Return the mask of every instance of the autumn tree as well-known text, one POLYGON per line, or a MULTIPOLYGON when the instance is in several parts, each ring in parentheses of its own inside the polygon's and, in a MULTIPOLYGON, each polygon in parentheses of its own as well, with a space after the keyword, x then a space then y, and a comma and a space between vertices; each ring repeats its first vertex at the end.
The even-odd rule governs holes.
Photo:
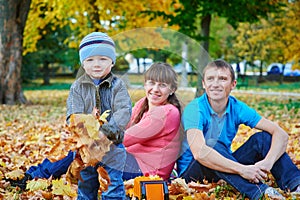
POLYGON ((294 61, 297 63, 300 61, 300 45, 299 41, 300 41, 299 37, 300 25, 299 19, 300 15, 300 1, 286 1, 286 7, 280 12, 270 14, 267 22, 264 23, 264 34, 268 37, 266 46, 267 45, 269 53, 268 62, 272 62, 277 61, 284 63, 294 61))
MULTIPOLYGON (((169 14, 171 9, 172 11, 171 0, 165 1, 162 4, 157 1, 151 1, 146 0, 140 1, 136 0, 129 2, 89 0, 82 4, 78 4, 76 1, 58 0, 47 1, 43 0, 33 0, 28 19, 29 23, 25 30, 25 41, 24 43, 25 53, 35 51, 37 51, 37 41, 38 41, 45 37, 47 24, 51 24, 53 30, 56 27, 66 26, 70 27, 72 31, 70 37, 66 38, 65 43, 69 44, 70 49, 71 48, 77 49, 81 38, 93 31, 100 31, 108 33, 114 40, 116 35, 124 33, 125 39, 131 40, 136 39, 136 40, 149 38, 140 34, 126 34, 126 31, 142 27, 163 27, 167 26, 167 21, 161 17, 150 20, 150 16, 142 11, 155 9, 163 10, 169 14)), ((156 40, 159 44, 159 35, 155 33, 155 29, 147 29, 148 33, 143 33, 152 37, 152 41, 144 46, 138 46, 140 48, 152 48, 150 44, 156 40)), ((129 51, 138 50, 137 46, 132 46, 131 49, 125 48, 129 51)), ((118 51, 119 55, 126 52, 118 51)))
POLYGON ((20 75, 22 59, 22 52, 23 32, 25 27, 26 21, 30 6, 31 0, 0 0, 0 59, 1 63, 0 68, 0 104, 15 104, 16 102, 23 103, 27 101, 22 92, 20 75))
MULTIPOLYGON (((268 0, 266 1, 255 0, 253 1, 240 0, 236 0, 225 2, 221 0, 209 1, 194 0, 190 1, 180 0, 181 5, 175 11, 175 15, 171 15, 161 12, 155 12, 156 15, 160 16, 164 16, 170 20, 169 25, 176 25, 180 26, 179 31, 201 42, 202 49, 200 51, 199 60, 201 60, 198 71, 202 72, 203 68, 209 60, 207 56, 209 51, 210 31, 210 27, 213 16, 218 16, 226 18, 228 23, 236 28, 239 22, 248 22, 252 23, 258 21, 260 17, 267 17, 268 13, 277 11, 282 5, 279 1, 268 0)), ((202 86, 202 78, 199 74, 198 79, 197 88, 197 92, 196 96, 200 95, 203 91, 202 86)))
POLYGON ((156 0, 151 1, 147 0, 134 0, 129 2, 105 0, 85 0, 80 2, 76 1, 60 0, 28 0, 24 1, 8 0, 10 1, 1 0, 1 23, 1 60, 3 64, 1 66, 1 74, 0 96, 2 104, 14 104, 18 102, 24 103, 27 100, 22 96, 20 75, 22 54, 37 51, 37 42, 46 34, 45 27, 51 24, 52 28, 69 26, 73 33, 64 42, 68 44, 70 48, 77 48, 81 38, 85 35, 93 31, 101 31, 106 32, 112 36, 123 31, 141 27, 167 27, 167 20, 160 17, 150 21, 151 17, 141 12, 147 10, 164 10, 168 15, 172 11, 171 0, 164 1, 156 0), (30 10, 27 22, 26 22, 29 6, 30 10), (24 48, 22 50, 22 43, 24 48))
POLYGON ((143 11, 148 10, 164 10, 164 12, 169 13, 172 9, 171 0, 164 1, 162 5, 159 0, 152 1, 146 0, 134 0, 130 2, 125 2, 106 0, 86 0, 82 3, 78 3, 77 1, 59 0, 53 0, 49 1, 43 0, 33 0, 32 3, 24 36, 25 36, 24 43, 25 53, 33 51, 36 51, 36 42, 47 32, 39 32, 39 30, 43 30, 47 24, 52 24, 54 28, 58 26, 62 27, 67 25, 72 29, 72 34, 65 42, 69 43, 70 47, 77 48, 81 38, 93 31, 100 31, 108 33, 111 37, 124 31, 125 31, 143 27, 167 27, 167 21, 162 16, 151 20, 151 16, 147 16, 143 11), (41 9, 42 6, 45 9, 41 9))
POLYGON ((47 34, 42 35, 41 39, 39 39, 36 45, 37 51, 27 53, 23 58, 22 77, 27 78, 26 75, 33 76, 29 73, 41 74, 43 79, 43 85, 50 85, 50 77, 53 76, 58 69, 64 70, 70 66, 78 66, 78 53, 77 49, 71 48, 64 42, 69 36, 71 32, 69 27, 67 26, 60 28, 60 27, 53 29, 51 24, 48 24, 42 31, 46 31, 47 34), (23 73, 29 71, 25 75, 23 73))
MULTIPOLYGON (((260 21, 252 24, 248 23, 241 23, 237 30, 238 34, 235 42, 233 46, 233 50, 237 56, 250 62, 257 60, 265 61, 266 63, 279 62, 284 64, 293 61, 298 64, 300 57, 300 47, 298 34, 300 30, 299 18, 300 8, 300 1, 288 1, 283 9, 279 12, 269 14, 267 19, 260 19, 260 21)), ((261 75, 263 70, 261 65, 260 69, 261 75)))

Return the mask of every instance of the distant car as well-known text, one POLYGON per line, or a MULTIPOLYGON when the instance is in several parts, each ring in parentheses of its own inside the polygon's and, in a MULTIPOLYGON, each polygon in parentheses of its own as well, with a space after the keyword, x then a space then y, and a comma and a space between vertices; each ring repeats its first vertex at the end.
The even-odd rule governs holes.
POLYGON ((285 76, 300 76, 300 71, 298 70, 292 70, 292 63, 286 63, 285 66, 281 63, 271 63, 267 68, 267 73, 268 75, 277 74, 283 74, 285 76), (284 70, 283 68, 284 66, 284 70))
POLYGON ((144 73, 149 67, 150 69, 150 67, 153 62, 153 60, 149 58, 139 58, 139 62, 140 66, 138 68, 137 59, 135 58, 131 60, 133 61, 131 62, 129 62, 129 70, 127 72, 131 74, 142 73, 144 73))
POLYGON ((243 60, 237 63, 231 63, 231 65, 233 68, 236 74, 236 79, 238 75, 257 75, 260 73, 258 72, 254 72, 253 69, 254 66, 258 68, 261 64, 261 61, 259 60, 254 60, 251 65, 250 62, 246 61, 247 60, 243 60))
MULTIPOLYGON (((183 73, 182 72, 182 63, 177 63, 179 64, 174 65, 174 71, 179 74, 183 73)), ((186 63, 186 71, 188 74, 192 74, 195 73, 192 68, 192 66, 188 63, 186 63)))

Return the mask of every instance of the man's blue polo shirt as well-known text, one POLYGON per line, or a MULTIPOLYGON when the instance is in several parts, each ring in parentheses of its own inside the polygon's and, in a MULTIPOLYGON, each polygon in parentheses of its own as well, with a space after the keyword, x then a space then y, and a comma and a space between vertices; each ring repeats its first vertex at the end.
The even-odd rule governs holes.
POLYGON ((230 151, 232 141, 237 133, 239 125, 244 124, 252 128, 256 126, 259 121, 260 121, 261 117, 256 111, 234 97, 233 96, 229 96, 228 104, 227 105, 226 110, 223 116, 219 118, 210 106, 207 95, 206 93, 200 97, 196 98, 187 105, 184 110, 182 119, 185 131, 192 129, 200 129, 203 133, 206 140, 207 145, 212 146, 214 140, 224 143, 230 151))

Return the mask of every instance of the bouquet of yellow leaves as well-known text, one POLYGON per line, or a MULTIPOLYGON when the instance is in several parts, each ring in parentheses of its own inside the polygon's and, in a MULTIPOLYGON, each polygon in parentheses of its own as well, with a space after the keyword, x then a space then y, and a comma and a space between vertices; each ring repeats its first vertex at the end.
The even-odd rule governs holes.
MULTIPOLYGON (((106 118, 110 115, 110 110, 105 111, 101 116, 97 109, 94 109, 93 114, 75 114, 71 115, 70 120, 70 124, 67 129, 69 136, 66 141, 69 145, 69 150, 76 151, 76 155, 74 160, 68 169, 66 179, 72 183, 77 183, 79 179, 82 181, 80 174, 81 170, 89 166, 95 167, 102 159, 106 152, 110 151, 110 146, 112 143, 108 138, 99 134, 99 130, 102 125, 107 122, 106 118)), ((100 192, 106 191, 110 183, 110 179, 106 170, 102 167, 98 167, 97 172, 98 170, 100 187, 100 192)))

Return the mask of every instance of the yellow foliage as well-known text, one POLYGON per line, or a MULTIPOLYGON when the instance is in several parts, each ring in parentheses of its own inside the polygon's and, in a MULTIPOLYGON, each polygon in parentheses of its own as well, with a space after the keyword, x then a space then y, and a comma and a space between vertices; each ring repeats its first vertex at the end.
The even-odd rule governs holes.
POLYGON ((61 195, 66 196, 64 195, 71 197, 76 197, 77 195, 77 194, 76 190, 72 189, 70 184, 62 179, 58 179, 60 180, 52 180, 52 193, 56 195, 61 195))
POLYGON ((101 121, 104 123, 108 123, 107 118, 110 114, 110 110, 106 110, 106 111, 102 113, 99 119, 101 121))
POLYGON ((51 182, 49 180, 45 179, 37 179, 39 180, 34 180, 28 181, 27 186, 26 184, 26 189, 30 191, 44 190, 48 188, 50 186, 51 182))
POLYGON ((18 169, 11 171, 5 174, 6 178, 11 178, 9 179, 17 180, 17 178, 23 178, 24 176, 24 172, 22 170, 18 169))
MULTIPOLYGON (((61 135, 65 130, 65 102, 68 95, 68 91, 38 91, 25 91, 26 97, 35 104, 33 105, 18 105, 12 106, 4 105, 0 105, 1 112, 0 117, 0 178, 5 175, 5 178, 22 178, 27 167, 39 164, 46 158, 51 157, 52 152, 52 148, 56 148, 55 152, 62 154, 68 152, 63 145, 65 138, 61 135), (17 173, 9 174, 17 169, 22 169, 17 173), (35 142, 25 143, 33 138, 35 142)), ((300 168, 300 122, 300 114, 298 106, 287 109, 280 106, 284 104, 287 105, 291 102, 299 102, 299 97, 288 97, 284 95, 272 96, 253 93, 242 93, 239 91, 233 91, 233 95, 257 110, 263 117, 273 116, 274 122, 285 128, 289 135, 289 142, 287 148, 287 152, 291 157, 295 164, 300 168), (260 102, 271 102, 273 104, 263 103, 260 102)), ((3 178, 0 182, 0 199, 39 199, 34 196, 42 191, 28 192, 24 192, 20 193, 17 188, 13 190, 3 178)), ((251 129, 247 126, 241 125, 233 144, 237 149, 236 141, 240 144, 244 141, 257 130, 251 129)), ((136 89, 129 91, 135 103, 144 93, 143 89, 139 94, 136 89)), ((186 198, 194 198, 189 194, 182 194, 175 196, 181 199, 186 198)), ((130 185, 132 190, 128 190, 128 194, 133 195, 133 182, 128 184, 124 183, 125 187, 130 185)), ((53 195, 52 199, 62 198, 67 199, 72 198, 66 194, 59 197, 53 195)), ((235 193, 232 198, 241 198, 240 193, 235 193)), ((284 195, 288 200, 292 198, 290 194, 286 193, 284 195)), ((195 95, 191 95, 185 102, 190 101, 195 95)), ((170 199, 176 199, 174 196, 170 195, 170 199)), ((268 183, 274 184, 274 179, 268 183)), ((224 196, 218 199, 227 197, 227 192, 224 196)), ((52 158, 58 160, 57 155, 52 158)), ((46 192, 52 192, 50 188, 46 192)), ((171 183, 176 183, 174 179, 171 183)), ((188 92, 183 95, 189 95, 188 92)), ((38 197, 44 199, 47 197, 38 197)), ((76 187, 72 190, 76 191, 76 187)), ((60 184, 66 183, 64 181, 60 184)))
MULTIPOLYGON (((106 32, 112 36, 126 30, 130 30, 141 27, 167 27, 167 21, 161 17, 150 20, 152 16, 142 12, 145 11, 163 11, 168 14, 174 14, 174 8, 180 7, 179 1, 167 0, 151 0, 153 1, 145 0, 120 1, 102 0, 95 0, 93 3, 86 1, 82 3, 78 3, 78 1, 60 0, 32 0, 30 9, 24 33, 24 54, 31 52, 36 51, 36 43, 41 37, 41 35, 46 33, 42 31, 46 25, 52 25, 53 29, 57 26, 62 27, 66 25, 70 26, 70 28, 78 33, 75 38, 70 35, 70 38, 65 42, 69 42, 70 47, 77 48, 81 39, 87 34, 93 31, 99 31, 106 32)), ((175 26, 170 28, 179 29, 175 26)))
POLYGON ((234 47, 239 56, 243 56, 246 60, 250 61, 254 61, 255 59, 264 60, 270 60, 274 62, 280 62, 285 63, 290 61, 294 61, 297 63, 300 59, 300 44, 298 35, 300 31, 300 22, 299 18, 300 8, 300 1, 289 1, 283 12, 279 12, 270 14, 268 20, 262 19, 257 23, 253 24, 245 23, 241 23, 237 29, 238 33, 237 40, 234 47))
MULTIPOLYGON (((71 134, 65 142, 65 143, 69 144, 69 150, 76 150, 76 158, 71 164, 68 169, 67 176, 67 180, 71 183, 75 183, 79 180, 81 180, 80 171, 85 168, 89 166, 95 167, 97 163, 101 161, 106 152, 110 151, 110 146, 112 143, 107 137, 99 135, 99 130, 100 126, 107 122, 106 118, 110 115, 110 110, 105 111, 100 117, 99 110, 94 109, 92 114, 75 114, 71 115, 70 120, 70 124, 67 131, 71 134), (75 145, 75 148, 71 147, 75 145)), ((104 168, 98 170, 100 183, 100 191, 106 191, 110 182, 109 181, 109 177, 107 173, 104 168)))
MULTIPOLYGON (((72 114, 70 118, 70 126, 76 125, 80 123, 86 128, 84 129, 79 129, 82 131, 86 130, 88 132, 82 132, 82 135, 87 136, 89 138, 94 140, 99 139, 99 131, 100 125, 96 118, 90 114, 72 114)), ((86 144, 86 142, 83 143, 86 144)))

